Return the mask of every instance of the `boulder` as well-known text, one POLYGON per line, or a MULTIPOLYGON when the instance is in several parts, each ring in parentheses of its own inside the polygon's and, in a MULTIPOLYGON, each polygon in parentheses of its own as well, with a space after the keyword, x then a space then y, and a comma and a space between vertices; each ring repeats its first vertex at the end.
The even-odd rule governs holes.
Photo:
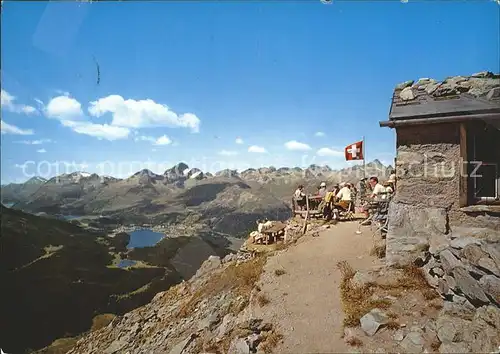
POLYGON ((481 287, 487 295, 489 295, 499 306, 500 304, 500 278, 497 277, 493 275, 485 275, 480 279, 479 283, 481 287))
POLYGON ((447 249, 442 251, 439 255, 441 263, 443 270, 446 274, 451 274, 454 268, 459 267, 463 267, 462 263, 452 254, 450 250, 447 249))
POLYGON ((376 281, 377 277, 377 273, 374 271, 357 271, 351 280, 351 284, 356 287, 362 288, 370 283, 374 283, 376 281))
POLYGON ((415 96, 411 87, 406 87, 401 91, 399 95, 402 100, 405 101, 411 100, 415 99, 415 96))
POLYGON ((500 97, 500 87, 495 87, 490 90, 486 96, 486 99, 490 100, 495 99, 500 97))
POLYGON ((489 255, 493 260, 499 269, 500 267, 500 242, 496 242, 498 243, 489 243, 483 244, 481 245, 481 249, 489 255))
POLYGON ((452 273, 457 285, 457 288, 468 298, 471 303, 475 305, 482 304, 487 304, 489 301, 488 297, 485 294, 478 282, 462 267, 457 267, 453 269, 452 273))
POLYGON ((472 320, 475 314, 475 308, 466 298, 455 295, 453 295, 453 302, 445 301, 441 313, 443 315, 448 315, 454 317, 460 318, 466 320, 472 320))
POLYGON ((376 308, 371 310, 370 312, 366 314, 360 319, 361 327, 367 335, 372 336, 377 332, 379 328, 389 322, 389 317, 380 309, 376 308))
POLYGON ((463 339, 464 333, 467 327, 470 322, 465 320, 447 315, 440 315, 436 321, 437 336, 442 343, 448 343, 460 341, 463 339))
POLYGON ((493 260, 491 258, 487 257, 483 257, 478 261, 477 266, 497 276, 500 276, 500 271, 493 260))
POLYGON ((436 267, 432 268, 431 272, 436 275, 436 276, 441 277, 444 275, 444 272, 442 268, 440 267, 436 267))
POLYGON ((440 85, 440 83, 431 83, 426 86, 425 90, 428 95, 432 95, 437 89, 440 85))
POLYGON ((399 342, 403 340, 405 337, 403 329, 399 329, 394 333, 393 338, 394 340, 399 342))
POLYGON ((400 346, 404 349, 406 353, 421 353, 425 342, 425 340, 421 331, 413 331, 409 333, 408 333, 401 343, 400 342, 400 346))
POLYGON ((467 245, 460 251, 460 256, 466 259, 472 264, 477 265, 479 260, 483 257, 488 255, 487 253, 483 251, 479 244, 473 243, 472 243, 467 245))
POLYGON ((250 354, 251 352, 250 348, 248 344, 245 339, 241 338, 235 338, 231 343, 229 349, 229 353, 236 354, 250 354))

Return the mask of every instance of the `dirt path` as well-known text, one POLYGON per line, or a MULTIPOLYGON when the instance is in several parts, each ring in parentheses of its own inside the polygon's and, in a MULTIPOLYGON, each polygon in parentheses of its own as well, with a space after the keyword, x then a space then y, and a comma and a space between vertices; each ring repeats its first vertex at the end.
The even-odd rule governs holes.
POLYGON ((278 326, 284 337, 284 343, 275 351, 286 353, 306 353, 347 352, 351 350, 344 342, 341 336, 343 332, 342 326, 343 314, 340 299, 339 285, 341 278, 340 273, 336 266, 337 262, 344 260, 349 262, 356 269, 364 269, 381 264, 376 258, 368 255, 373 243, 371 233, 365 229, 362 235, 355 234, 357 222, 349 222, 336 225, 320 233, 318 237, 307 236, 300 239, 296 244, 280 254, 269 258, 265 271, 261 279, 261 293, 270 300, 269 304, 253 309, 256 315, 278 326), (274 273, 280 268, 285 274, 278 276, 274 273))

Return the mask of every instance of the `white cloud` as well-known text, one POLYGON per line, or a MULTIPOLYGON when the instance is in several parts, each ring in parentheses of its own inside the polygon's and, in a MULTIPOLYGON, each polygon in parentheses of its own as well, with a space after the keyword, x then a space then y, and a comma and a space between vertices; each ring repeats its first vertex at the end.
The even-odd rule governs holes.
POLYGON ((157 127, 161 126, 190 128, 194 132, 199 132, 200 120, 197 116, 191 113, 185 113, 180 115, 171 110, 168 106, 157 103, 151 99, 141 100, 125 99, 118 95, 112 95, 90 102, 89 112, 92 116, 99 117, 107 113, 111 113, 113 117, 111 125, 133 128, 152 127, 157 127))
POLYGON ((163 135, 156 140, 154 144, 157 145, 167 145, 171 144, 172 141, 165 135, 163 135))
POLYGON ((224 156, 234 156, 238 155, 238 152, 234 151, 225 150, 221 150, 218 154, 224 156))
POLYGON ((70 128, 77 133, 91 136, 95 137, 99 139, 105 139, 111 141, 127 138, 131 131, 127 128, 113 126, 106 124, 96 124, 89 122, 84 121, 80 121, 62 120, 61 123, 65 126, 70 128))
POLYGON ((134 139, 136 142, 139 141, 146 141, 150 142, 155 145, 168 145, 172 143, 171 139, 168 136, 164 135, 162 137, 156 138, 149 136, 135 136, 134 139))
POLYGON ((42 148, 43 149, 38 149, 37 152, 40 153, 46 153, 46 150, 42 148))
POLYGON ((319 149, 316 154, 319 156, 325 156, 340 157, 345 155, 343 151, 336 150, 329 148, 326 147, 319 149))
POLYGON ((33 135, 34 133, 35 132, 31 129, 22 129, 4 122, 0 120, 0 126, 1 134, 5 134, 26 135, 33 135))
POLYGON ((47 143, 54 142, 50 139, 41 139, 39 140, 29 140, 17 141, 17 143, 19 143, 29 145, 40 145, 44 143, 47 143))
POLYGON ((311 150, 311 147, 307 144, 292 140, 293 141, 289 141, 284 144, 286 148, 286 149, 294 151, 304 151, 311 150))
POLYGON ((45 113, 47 117, 62 120, 78 120, 83 118, 83 113, 80 102, 75 99, 68 96, 58 96, 51 99, 45 108, 45 113))
POLYGON ((10 94, 6 91, 2 89, 0 92, 0 101, 2 109, 15 113, 33 114, 37 114, 39 112, 34 107, 22 104, 15 103, 16 97, 10 94))
MULTIPOLYGON (((139 141, 147 141, 153 143, 157 142, 155 141, 157 140, 153 137, 149 136, 135 136, 134 139, 136 142, 139 141)), ((133 133, 136 134, 136 133, 137 132, 133 133)))
POLYGON ((98 138, 99 139, 105 139, 110 141, 127 138, 130 133, 130 129, 124 127, 120 127, 107 124, 96 124, 86 120, 80 103, 77 99, 71 98, 68 94, 52 98, 45 108, 45 115, 50 118, 58 119, 63 126, 71 128, 74 132, 98 138))
POLYGON ((267 152, 265 148, 259 146, 253 145, 248 148, 248 152, 255 153, 265 153, 267 152))
POLYGON ((235 143, 238 144, 243 144, 244 143, 243 138, 242 140, 239 136, 237 139, 236 137, 235 143))
POLYGON ((320 131, 319 131, 315 133, 315 136, 320 137, 324 137, 325 135, 325 133, 320 131))

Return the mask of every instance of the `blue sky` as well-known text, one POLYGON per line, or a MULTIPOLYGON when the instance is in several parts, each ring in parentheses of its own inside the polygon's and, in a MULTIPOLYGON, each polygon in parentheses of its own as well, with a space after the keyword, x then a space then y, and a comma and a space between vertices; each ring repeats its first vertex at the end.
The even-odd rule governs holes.
POLYGON ((344 1, 327 5, 312 1, 291 1, 212 3, 190 2, 73 3, 65 2, 4 2, 2 12, 2 128, 1 183, 23 180, 36 173, 46 177, 74 169, 122 176, 146 166, 159 173, 180 160, 209 171, 225 168, 321 164, 326 163, 333 167, 347 166, 342 155, 345 146, 366 137, 366 158, 392 163, 395 151, 395 136, 392 130, 379 128, 378 121, 387 119, 393 87, 399 82, 424 77, 439 79, 454 75, 466 75, 485 70, 499 72, 499 5, 493 1, 410 1, 344 1), (99 85, 94 57, 100 68, 99 85))

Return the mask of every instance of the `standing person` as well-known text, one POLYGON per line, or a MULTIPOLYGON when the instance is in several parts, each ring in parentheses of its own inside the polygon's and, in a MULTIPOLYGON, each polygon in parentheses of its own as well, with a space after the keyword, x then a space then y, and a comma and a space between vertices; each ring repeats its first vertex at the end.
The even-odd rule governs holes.
POLYGON ((306 203, 306 195, 303 190, 304 188, 304 186, 303 185, 299 185, 294 194, 294 198, 296 202, 300 209, 302 209, 305 207, 306 203))

